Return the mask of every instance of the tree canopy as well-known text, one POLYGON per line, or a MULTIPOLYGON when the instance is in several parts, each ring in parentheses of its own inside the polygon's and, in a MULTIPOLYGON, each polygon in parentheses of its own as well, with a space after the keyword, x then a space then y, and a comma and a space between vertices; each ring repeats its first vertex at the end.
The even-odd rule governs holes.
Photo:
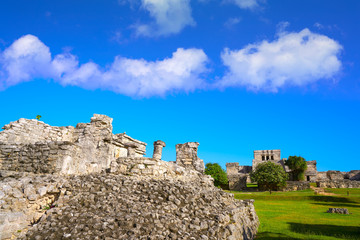
POLYGON ((271 195, 271 190, 277 190, 281 187, 286 185, 287 175, 282 166, 269 161, 266 161, 268 162, 258 164, 254 172, 253 171, 250 175, 252 182, 257 182, 259 187, 260 188, 264 190, 269 190, 271 195))
POLYGON ((305 159, 303 157, 299 156, 289 156, 288 160, 286 160, 285 165, 287 165, 291 171, 292 177, 294 181, 299 181, 304 180, 304 174, 307 168, 307 164, 305 159))
POLYGON ((226 172, 222 169, 220 165, 216 163, 207 163, 206 166, 205 170, 205 174, 209 175, 214 178, 214 185, 217 186, 223 187, 228 185, 228 181, 226 172))

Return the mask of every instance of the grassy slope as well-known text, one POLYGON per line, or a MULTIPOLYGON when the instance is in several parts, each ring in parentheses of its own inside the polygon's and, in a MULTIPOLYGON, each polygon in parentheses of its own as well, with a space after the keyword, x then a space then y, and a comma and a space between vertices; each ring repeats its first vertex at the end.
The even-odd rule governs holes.
POLYGON ((360 239, 360 189, 326 189, 327 192, 335 193, 337 195, 331 196, 315 195, 313 191, 309 190, 292 192, 274 192, 270 196, 268 192, 255 192, 251 193, 233 192, 236 199, 255 199, 255 208, 260 220, 260 225, 257 237, 256 239, 360 239), (350 215, 332 214, 326 212, 329 207, 344 207, 349 209, 350 215), (350 196, 346 195, 349 190, 350 196))

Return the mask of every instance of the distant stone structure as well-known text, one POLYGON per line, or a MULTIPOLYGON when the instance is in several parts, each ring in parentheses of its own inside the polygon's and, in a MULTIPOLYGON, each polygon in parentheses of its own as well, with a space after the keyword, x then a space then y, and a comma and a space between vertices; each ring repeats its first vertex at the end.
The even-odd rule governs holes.
POLYGON ((317 179, 317 164, 316 160, 312 160, 314 161, 307 161, 307 169, 304 174, 305 176, 305 180, 311 182, 315 182, 317 179))
POLYGON ((249 176, 251 172, 255 169, 258 164, 269 161, 282 166, 285 170, 287 168, 284 164, 286 159, 281 159, 281 154, 280 150, 254 150, 254 156, 252 162, 252 166, 240 166, 239 163, 226 163, 226 167, 229 184, 229 190, 242 190, 246 189, 246 183, 250 180, 249 176))
MULTIPOLYGON (((286 172, 290 174, 291 179, 291 170, 285 164, 287 158, 281 158, 281 150, 254 150, 254 157, 252 161, 252 166, 240 166, 239 163, 226 163, 226 167, 230 190, 242 190, 246 189, 246 183, 249 182, 249 176, 251 172, 255 169, 258 164, 269 161, 282 166, 286 172)), ((351 184, 349 185, 347 181, 334 184, 329 184, 329 179, 330 181, 339 180, 355 180, 360 181, 360 170, 353 170, 349 172, 332 171, 322 172, 317 172, 317 162, 314 160, 310 161, 306 161, 307 165, 307 169, 304 174, 305 178, 305 181, 312 182, 316 182, 323 181, 322 185, 331 186, 350 186, 357 185, 357 183, 351 184)), ((289 182, 289 187, 286 189, 304 189, 310 184, 298 184, 295 182, 289 182)))
POLYGON ((255 150, 254 153, 254 158, 252 162, 252 167, 255 169, 258 164, 264 162, 269 161, 278 164, 283 165, 283 162, 280 157, 280 150, 255 150))

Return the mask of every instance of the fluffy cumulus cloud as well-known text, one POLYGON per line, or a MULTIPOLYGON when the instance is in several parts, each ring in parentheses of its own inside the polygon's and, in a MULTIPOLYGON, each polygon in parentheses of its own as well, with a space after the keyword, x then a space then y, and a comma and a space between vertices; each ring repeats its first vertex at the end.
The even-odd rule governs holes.
POLYGON ((205 83, 200 76, 207 71, 206 66, 208 59, 205 53, 200 49, 184 49, 180 48, 172 54, 172 57, 159 61, 147 61, 143 59, 130 59, 118 56, 110 66, 104 69, 95 63, 91 62, 80 65, 76 56, 69 53, 60 54, 52 57, 49 48, 36 37, 32 35, 26 35, 17 40, 0 54, 0 87, 4 89, 10 86, 37 78, 53 79, 63 85, 70 85, 82 87, 88 89, 101 89, 108 90, 130 96, 137 97, 163 96, 171 92, 183 91, 187 92, 204 87, 205 83))
POLYGON ((153 18, 153 22, 146 24, 140 24, 134 25, 137 35, 150 36, 165 36, 178 33, 187 26, 194 26, 195 22, 191 15, 191 11, 190 0, 142 0, 141 4, 142 8, 149 12, 150 16, 153 18))
POLYGON ((265 41, 255 44, 251 44, 240 50, 233 50, 225 49, 221 55, 223 63, 229 69, 217 86, 226 87, 244 86, 251 90, 263 90, 276 92, 280 88, 284 86, 302 86, 323 79, 331 79, 340 71, 342 63, 339 59, 339 55, 342 49, 340 44, 326 36, 314 33, 306 29, 299 32, 291 33, 282 32, 278 34, 278 38, 272 42, 265 41))

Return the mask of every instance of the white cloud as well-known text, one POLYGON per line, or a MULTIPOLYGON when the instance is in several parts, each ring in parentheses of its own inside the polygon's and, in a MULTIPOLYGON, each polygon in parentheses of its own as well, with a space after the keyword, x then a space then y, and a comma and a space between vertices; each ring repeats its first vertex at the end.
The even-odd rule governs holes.
POLYGON ((225 87, 244 86, 251 90, 255 90, 276 91, 280 88, 287 85, 300 86, 317 81, 321 79, 331 79, 341 70, 341 62, 338 57, 342 49, 340 44, 326 36, 313 33, 307 29, 305 29, 297 33, 283 33, 279 34, 279 38, 272 42, 265 41, 255 44, 251 44, 240 50, 233 50, 225 49, 221 55, 224 65, 228 67, 228 71, 218 84, 219 87, 225 87))
POLYGON ((50 67, 51 63, 51 55, 48 47, 43 44, 37 37, 30 35, 26 35, 16 41, 0 55, 0 60, 2 76, 2 82, 1 80, 3 86, 10 86, 24 81, 28 81, 35 77, 48 77, 51 73, 50 67))
POLYGON ((243 9, 256 9, 254 8, 259 7, 259 0, 225 0, 226 2, 230 2, 237 5, 239 7, 243 9))
POLYGON ((148 24, 138 24, 133 26, 136 30, 136 35, 149 36, 166 36, 178 33, 187 26, 194 26, 195 22, 191 15, 191 11, 190 0, 142 0, 141 7, 148 11, 150 15, 154 20, 154 21, 148 24))
POLYGON ((96 88, 107 89, 119 93, 131 96, 142 97, 146 97, 158 95, 162 96, 169 92, 178 91, 182 91, 189 92, 205 86, 205 82, 199 77, 202 73, 206 71, 206 67, 207 57, 203 51, 198 49, 184 49, 180 48, 173 53, 172 57, 159 61, 150 62, 143 59, 130 59, 117 56, 109 68, 105 71, 100 70, 99 66, 93 63, 84 64, 76 70, 64 76, 62 82, 66 84, 74 85, 92 89, 96 88))
POLYGON ((239 23, 240 23, 241 19, 242 18, 236 17, 234 18, 229 18, 224 24, 225 27, 230 28, 231 28, 239 23))
POLYGON ((80 65, 76 56, 69 53, 60 54, 52 57, 49 48, 36 37, 32 35, 26 35, 17 40, 0 55, 0 86, 4 88, 37 78, 51 78, 63 85, 70 85, 82 87, 88 89, 103 89, 112 91, 126 95, 136 97, 148 97, 158 95, 163 96, 169 93, 182 91, 187 92, 196 90, 205 86, 205 81, 199 76, 207 71, 206 66, 208 59, 205 53, 200 49, 184 49, 180 48, 172 54, 172 57, 157 61, 147 61, 143 59, 130 59, 117 56, 112 64, 107 68, 103 69, 95 63, 91 62, 80 65))

